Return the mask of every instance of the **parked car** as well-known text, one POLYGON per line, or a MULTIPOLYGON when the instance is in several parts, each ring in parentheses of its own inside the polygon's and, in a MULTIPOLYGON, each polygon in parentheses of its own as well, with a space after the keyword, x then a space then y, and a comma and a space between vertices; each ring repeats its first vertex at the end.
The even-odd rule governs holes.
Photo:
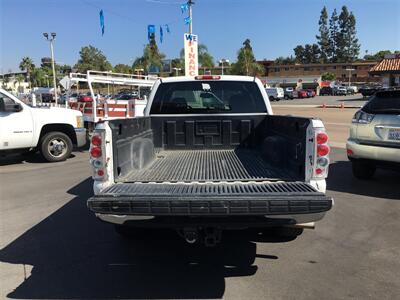
POLYGON ((277 87, 273 87, 271 88, 267 88, 265 89, 270 100, 271 101, 278 101, 284 98, 284 92, 283 88, 277 87))
POLYGON ((86 130, 84 126, 82 113, 78 111, 65 108, 55 107, 51 107, 41 108, 28 106, 8 92, 0 88, 0 151, 1 155, 5 155, 18 152, 34 152, 39 151, 46 160, 50 162, 56 162, 65 160, 70 156, 73 145, 80 147, 86 145, 86 130))
POLYGON ((307 91, 306 89, 308 96, 309 97, 315 97, 316 94, 314 90, 310 89, 308 89, 307 91))
POLYGON ((92 96, 89 95, 91 94, 82 94, 84 95, 79 95, 78 98, 78 100, 76 101, 81 102, 93 102, 93 100, 92 96))
POLYGON ((168 227, 176 229, 190 244, 200 241, 211 247, 220 241, 222 229, 239 229, 255 227, 263 231, 272 226, 294 236, 300 234, 304 223, 319 221, 332 206, 332 198, 325 195, 329 161, 328 137, 321 119, 273 115, 268 95, 259 79, 245 76, 219 76, 205 75, 193 77, 171 77, 156 81, 146 107, 144 117, 108 120, 97 124, 89 151, 94 181, 93 186, 95 195, 87 200, 88 207, 101 220, 114 224, 117 232, 124 236, 140 228, 150 227, 155 228, 168 227))
POLYGON ((305 90, 299 90, 297 93, 297 97, 300 98, 309 98, 309 93, 305 90))
POLYGON ((330 87, 324 86, 326 87, 322 87, 320 90, 320 91, 319 95, 322 96, 329 95, 333 95, 333 91, 332 87, 330 87))
POLYGON ((350 90, 350 94, 354 94, 358 93, 358 87, 356 86, 348 86, 347 88, 349 92, 350 90))
POLYGON ((125 94, 120 94, 114 99, 119 100, 132 100, 137 98, 137 94, 136 97, 134 94, 130 93, 123 93, 125 94))
POLYGON ((334 90, 334 94, 337 95, 342 96, 346 96, 348 93, 347 88, 343 86, 338 86, 340 87, 336 87, 334 90))
POLYGON ((363 96, 364 97, 369 97, 373 95, 379 90, 382 88, 381 86, 377 85, 365 85, 359 89, 359 91, 363 96))
POLYGON ((354 115, 350 131, 350 136, 347 142, 347 152, 349 159, 352 163, 352 167, 354 176, 361 179, 366 179, 370 178, 374 175, 376 168, 380 167, 400 170, 400 90, 389 90, 376 92, 366 104, 354 115))
POLYGON ((294 93, 293 88, 285 88, 284 91, 284 99, 287 100, 289 99, 292 100, 294 99, 294 93))

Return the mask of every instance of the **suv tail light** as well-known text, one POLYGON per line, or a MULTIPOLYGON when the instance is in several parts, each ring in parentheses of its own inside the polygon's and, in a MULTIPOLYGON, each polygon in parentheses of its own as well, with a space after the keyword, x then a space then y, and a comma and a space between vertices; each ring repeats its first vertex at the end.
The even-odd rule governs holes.
POLYGON ((90 156, 90 162, 93 169, 93 173, 92 178, 95 180, 102 180, 102 181, 106 180, 106 170, 105 172, 106 164, 104 154, 105 154, 104 135, 104 130, 95 130, 91 138, 90 151, 89 150, 90 156))
POLYGON ((329 158, 330 148, 327 143, 329 139, 328 135, 324 129, 318 129, 315 133, 315 145, 314 168, 314 178, 326 178, 328 174, 329 164, 329 158))
POLYGON ((358 110, 353 117, 352 122, 353 123, 363 124, 367 124, 371 123, 375 115, 371 114, 369 114, 361 110, 358 110))

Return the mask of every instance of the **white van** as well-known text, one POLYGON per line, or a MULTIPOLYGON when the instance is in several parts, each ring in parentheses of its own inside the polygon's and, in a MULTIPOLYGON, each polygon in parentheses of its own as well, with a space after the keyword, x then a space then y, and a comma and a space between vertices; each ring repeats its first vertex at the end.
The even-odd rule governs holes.
POLYGON ((284 92, 283 88, 277 87, 269 87, 265 89, 267 90, 266 91, 270 101, 278 101, 284 98, 284 92))

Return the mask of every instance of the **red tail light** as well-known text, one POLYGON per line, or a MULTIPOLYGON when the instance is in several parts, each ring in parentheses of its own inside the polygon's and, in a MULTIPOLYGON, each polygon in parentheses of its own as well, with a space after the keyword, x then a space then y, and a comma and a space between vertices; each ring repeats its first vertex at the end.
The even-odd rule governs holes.
POLYGON ((94 146, 101 146, 102 140, 100 135, 93 135, 91 140, 91 144, 94 146))
POLYGON ((218 80, 222 77, 221 76, 213 75, 198 75, 200 76, 195 76, 195 79, 198 80, 218 80))
POLYGON ((319 132, 321 133, 318 133, 316 138, 318 146, 319 145, 327 143, 328 139, 328 135, 324 132, 319 132))
POLYGON ((102 152, 101 148, 97 147, 92 147, 90 151, 90 153, 91 157, 96 158, 97 158, 101 157, 102 153, 102 152))
POLYGON ((327 145, 319 145, 317 148, 317 152, 318 156, 325 156, 329 154, 330 150, 329 146, 327 145))

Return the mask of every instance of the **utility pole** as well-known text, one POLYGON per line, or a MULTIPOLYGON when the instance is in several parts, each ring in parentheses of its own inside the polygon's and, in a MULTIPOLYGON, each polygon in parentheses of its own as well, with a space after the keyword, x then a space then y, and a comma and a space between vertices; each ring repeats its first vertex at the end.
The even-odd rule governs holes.
POLYGON ((192 5, 195 3, 191 0, 188 0, 187 5, 188 3, 189 9, 189 20, 190 18, 189 27, 189 34, 192 34, 192 5))
POLYGON ((50 42, 51 57, 52 63, 53 79, 54 91, 54 95, 55 103, 57 106, 58 100, 57 93, 56 78, 55 67, 54 50, 53 43, 55 39, 56 35, 57 34, 53 32, 49 35, 51 35, 51 38, 50 38, 48 33, 43 33, 43 35, 46 39, 46 40, 50 42))

